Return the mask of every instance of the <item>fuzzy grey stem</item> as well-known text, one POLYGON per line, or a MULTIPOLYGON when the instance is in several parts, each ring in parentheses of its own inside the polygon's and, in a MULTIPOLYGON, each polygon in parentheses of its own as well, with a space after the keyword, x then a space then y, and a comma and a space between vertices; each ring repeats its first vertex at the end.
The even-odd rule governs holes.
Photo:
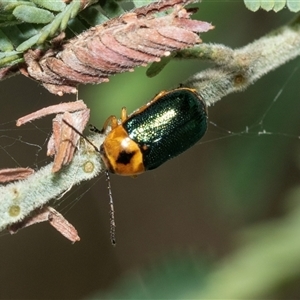
MULTIPOLYGON (((213 104, 228 94, 246 89, 249 85, 253 83, 262 76, 300 55, 300 15, 293 22, 276 30, 254 42, 235 51, 221 45, 200 45, 197 57, 214 61, 217 66, 206 70, 196 74, 183 83, 184 86, 196 89, 206 102, 209 105, 213 104)), ((193 56, 196 57, 196 52, 193 56)))
MULTIPOLYGON (((7 228, 7 226, 20 221, 37 208, 41 207, 49 201, 62 195, 73 186, 84 180, 90 180, 104 170, 99 153, 95 151, 95 149, 83 142, 77 147, 79 147, 71 163, 56 173, 52 173, 53 162, 28 177, 24 180, 14 182, 0 188, 1 199, 0 212, 0 230, 7 228)), ((104 136, 97 134, 88 138, 97 146, 103 143, 104 136)))

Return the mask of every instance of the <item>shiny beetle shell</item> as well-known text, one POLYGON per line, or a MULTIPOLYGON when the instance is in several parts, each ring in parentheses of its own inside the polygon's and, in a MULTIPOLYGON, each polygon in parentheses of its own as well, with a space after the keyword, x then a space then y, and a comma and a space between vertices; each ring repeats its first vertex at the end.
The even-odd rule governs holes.
POLYGON ((115 116, 108 118, 104 125, 103 131, 110 125, 111 129, 100 148, 101 156, 108 170, 113 173, 126 176, 134 176, 149 170, 155 169, 168 160, 180 154, 192 146, 200 140, 206 132, 208 120, 206 106, 204 102, 195 90, 187 88, 179 88, 169 91, 164 91, 160 93, 151 101, 137 110, 127 117, 126 108, 122 109, 121 123, 118 122, 115 116))

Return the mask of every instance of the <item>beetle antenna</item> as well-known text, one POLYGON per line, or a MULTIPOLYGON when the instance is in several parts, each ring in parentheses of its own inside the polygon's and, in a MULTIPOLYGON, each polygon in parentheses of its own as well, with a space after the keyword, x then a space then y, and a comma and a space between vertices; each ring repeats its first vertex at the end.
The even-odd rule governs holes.
MULTIPOLYGON (((109 173, 106 169, 105 174, 106 172, 106 177, 108 192, 109 199, 110 213, 110 235, 111 243, 114 247, 116 244, 116 233, 115 214, 113 200, 109 173)), ((96 152, 100 152, 98 148, 86 137, 67 121, 64 119, 62 119, 63 122, 73 129, 76 133, 90 144, 92 145, 96 152)), ((93 127, 94 131, 93 129, 92 131, 100 133, 103 133, 100 131, 95 127, 93 127)))
POLYGON ((115 214, 113 200, 111 186, 110 182, 110 178, 108 170, 106 170, 105 173, 106 173, 106 177, 108 192, 109 197, 110 213, 110 237, 112 245, 115 246, 116 244, 116 229, 115 218, 115 214))
POLYGON ((85 136, 80 132, 72 125, 67 121, 64 119, 61 120, 70 127, 81 137, 85 140, 91 145, 92 145, 95 150, 95 151, 99 153, 99 149, 85 136))

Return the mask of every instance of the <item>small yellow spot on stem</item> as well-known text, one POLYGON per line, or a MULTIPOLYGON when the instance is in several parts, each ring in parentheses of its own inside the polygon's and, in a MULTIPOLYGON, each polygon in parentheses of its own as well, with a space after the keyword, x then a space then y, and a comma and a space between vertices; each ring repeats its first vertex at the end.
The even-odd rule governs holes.
POLYGON ((16 205, 12 205, 9 209, 9 214, 11 217, 15 217, 19 215, 21 210, 20 206, 16 205))
POLYGON ((83 168, 85 173, 92 173, 94 169, 94 165, 91 161, 87 161, 84 165, 83 168))
POLYGON ((245 84, 246 80, 243 75, 239 74, 235 76, 234 80, 234 84, 237 86, 239 86, 245 84))

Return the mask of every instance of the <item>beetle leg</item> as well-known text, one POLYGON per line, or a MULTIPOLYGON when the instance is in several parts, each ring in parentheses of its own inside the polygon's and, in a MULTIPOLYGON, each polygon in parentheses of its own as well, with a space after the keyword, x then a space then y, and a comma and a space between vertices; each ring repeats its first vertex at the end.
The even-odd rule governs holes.
POLYGON ((110 115, 112 116, 108 117, 103 126, 103 129, 102 127, 101 133, 105 133, 107 129, 108 126, 111 126, 111 130, 115 129, 118 125, 118 121, 116 117, 114 115, 110 115))
POLYGON ((90 131, 101 134, 103 133, 101 129, 100 131, 98 128, 91 124, 89 124, 90 130, 90 131))
POLYGON ((121 121, 122 123, 127 120, 128 116, 127 117, 127 112, 126 107, 123 107, 121 111, 121 121))

